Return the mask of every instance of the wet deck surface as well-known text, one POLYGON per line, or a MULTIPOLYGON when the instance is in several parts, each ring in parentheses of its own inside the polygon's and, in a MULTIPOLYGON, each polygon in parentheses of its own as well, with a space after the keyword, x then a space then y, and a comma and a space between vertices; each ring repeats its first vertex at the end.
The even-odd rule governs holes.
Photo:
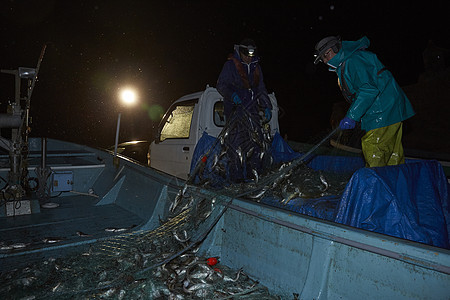
POLYGON ((16 257, 21 263, 24 258, 29 259, 36 255, 47 256, 45 252, 58 251, 66 252, 69 248, 88 245, 94 241, 118 234, 117 232, 106 231, 107 228, 131 228, 121 233, 130 231, 132 227, 140 225, 144 221, 134 214, 116 205, 94 206, 98 199, 93 197, 81 195, 52 198, 50 202, 59 203, 59 207, 50 209, 42 208, 40 213, 10 217, 0 217, 0 247, 5 248, 15 245, 17 248, 0 250, 0 259, 9 257, 8 262, 14 263, 11 258, 16 257), (52 244, 45 240, 61 240, 52 244), (89 236, 81 236, 76 232, 82 232, 89 236))

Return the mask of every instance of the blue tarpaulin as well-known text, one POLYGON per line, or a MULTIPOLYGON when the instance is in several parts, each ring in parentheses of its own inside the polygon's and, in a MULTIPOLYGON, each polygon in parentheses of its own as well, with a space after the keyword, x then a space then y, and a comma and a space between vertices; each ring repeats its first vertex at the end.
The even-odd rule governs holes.
POLYGON ((437 161, 429 160, 417 160, 409 161, 405 164, 393 166, 369 168, 362 168, 355 172, 346 187, 340 201, 335 220, 336 222, 372 231, 449 249, 449 205, 448 182, 441 165, 437 161))
POLYGON ((300 157, 302 155, 299 153, 294 151, 281 136, 277 131, 273 138, 272 145, 272 151, 271 153, 274 160, 274 163, 278 163, 290 161, 300 157))
MULTIPOLYGON (((284 205, 272 197, 261 198, 262 203, 280 207, 304 214, 376 232, 444 248, 450 248, 449 236, 450 228, 450 203, 447 179, 439 162, 432 160, 407 160, 405 164, 393 166, 370 168, 365 168, 363 159, 359 157, 335 156, 319 155, 309 160, 308 166, 314 169, 340 173, 353 174, 342 195, 330 196, 317 199, 292 199, 288 205, 284 205)), ((273 140, 271 153, 276 163, 290 161, 302 155, 292 150, 278 133, 273 140)), ((216 139, 204 133, 195 150, 191 170, 205 153, 217 153, 218 149, 213 148, 216 139)), ((205 171, 210 177, 214 175, 205 171)), ((208 160, 207 167, 212 163, 208 160)))
MULTIPOLYGON (((213 187, 219 185, 223 180, 219 175, 212 171, 214 163, 214 156, 220 155, 221 147, 220 143, 218 143, 216 138, 207 134, 205 131, 202 136, 199 140, 195 148, 192 159, 190 169, 190 176, 193 176, 192 181, 194 183, 198 183, 205 178, 209 179, 213 187), (206 157, 206 161, 204 166, 201 171, 196 172, 196 168, 200 165, 203 157, 206 157)), ((227 161, 223 161, 224 167, 226 168, 227 161)))
POLYGON ((316 170, 321 170, 338 173, 352 173, 359 169, 364 167, 365 165, 364 161, 362 157, 342 156, 322 155, 313 157, 308 163, 308 166, 316 170))

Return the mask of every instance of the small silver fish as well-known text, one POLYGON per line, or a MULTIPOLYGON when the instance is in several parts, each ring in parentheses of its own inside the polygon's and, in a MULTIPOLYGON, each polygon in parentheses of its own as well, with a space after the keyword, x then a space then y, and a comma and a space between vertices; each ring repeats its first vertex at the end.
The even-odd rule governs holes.
POLYGON ((222 278, 226 281, 228 281, 237 282, 239 278, 241 273, 243 273, 242 267, 241 269, 239 269, 237 273, 235 278, 227 277, 229 276, 224 276, 224 278, 222 278))
POLYGON ((182 190, 182 196, 185 196, 186 194, 186 193, 188 186, 189 185, 185 184, 182 190))
POLYGON ((228 136, 230 131, 229 128, 228 128, 225 132, 223 136, 223 137, 225 140, 228 136))
POLYGON ((247 159, 248 159, 253 155, 255 147, 253 147, 249 149, 246 154, 247 159))
POLYGON ((61 282, 59 282, 56 286, 52 288, 52 292, 56 292, 61 285, 61 282))
POLYGON ((189 293, 189 294, 194 292, 198 290, 209 289, 210 289, 214 286, 212 284, 206 283, 200 283, 189 286, 188 288, 183 285, 183 290, 185 293, 189 293))
POLYGON ((110 297, 115 293, 117 289, 115 288, 111 288, 109 289, 105 292, 100 295, 101 298, 106 297, 110 297))
POLYGON ((215 154, 213 159, 213 163, 211 167, 211 169, 214 169, 217 164, 219 161, 219 156, 218 158, 217 154, 215 154))
POLYGON ((236 151, 236 152, 238 155, 241 165, 243 164, 243 157, 241 147, 239 146, 237 150, 236 151))
POLYGON ((123 232, 131 229, 137 226, 138 225, 132 225, 132 226, 124 228, 120 228, 112 227, 105 228, 105 231, 108 232, 123 232))
POLYGON ((227 150, 226 149, 222 149, 221 154, 220 152, 218 159, 219 157, 219 161, 227 152, 227 150))
POLYGON ((14 249, 21 249, 26 247, 27 245, 24 243, 16 243, 11 245, 10 246, 14 249))
POLYGON ((226 170, 223 164, 222 163, 218 163, 215 167, 214 169, 220 173, 218 174, 225 175, 226 171, 226 170))
POLYGON ((108 232, 123 232, 129 229, 125 228, 122 228, 108 227, 110 228, 105 228, 105 231, 108 232))
POLYGON ((250 134, 251 140, 257 144, 260 144, 260 141, 258 135, 257 136, 256 132, 251 132, 250 134))
POLYGON ((183 238, 180 237, 176 231, 173 231, 173 235, 176 240, 182 243, 186 242, 190 240, 190 236, 189 238, 186 230, 181 231, 183 232, 183 238))
POLYGON ((92 236, 92 235, 84 233, 85 232, 77 231, 76 234, 81 237, 88 237, 92 236))
POLYGON ((268 188, 266 185, 264 188, 259 191, 259 192, 255 194, 251 194, 246 197, 248 197, 252 199, 258 199, 262 197, 268 189, 268 188))
POLYGON ((327 190, 328 190, 329 186, 329 184, 326 180, 324 176, 325 175, 320 174, 319 179, 320 177, 320 180, 324 186, 324 189, 321 191, 323 192, 327 190))
POLYGON ((63 238, 55 237, 48 237, 41 240, 45 243, 52 244, 52 243, 56 243, 60 242, 64 240, 63 238))
POLYGON ((282 170, 290 164, 284 163, 279 167, 278 171, 281 171, 282 170))
POLYGON ((251 170, 253 174, 255 179, 255 183, 258 183, 259 179, 259 177, 258 172, 254 169, 251 170))
POLYGON ((287 205, 290 201, 296 197, 301 195, 301 194, 300 190, 296 187, 294 191, 294 192, 291 193, 287 195, 287 196, 281 203, 285 205, 287 205))
POLYGON ((174 212, 176 208, 179 205, 183 198, 183 193, 181 189, 177 194, 174 200, 171 204, 169 210, 171 211, 169 212, 174 212))

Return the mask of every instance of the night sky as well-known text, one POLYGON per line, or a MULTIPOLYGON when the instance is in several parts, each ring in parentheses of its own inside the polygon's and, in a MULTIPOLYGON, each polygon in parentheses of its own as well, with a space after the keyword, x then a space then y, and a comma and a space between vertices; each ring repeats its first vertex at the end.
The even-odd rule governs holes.
MULTIPOLYGON (((1 22, 0 30, 2 39, 0 65, 1 69, 15 69, 20 66, 35 68, 43 45, 47 45, 38 80, 31 99, 32 136, 43 136, 71 141, 97 147, 106 147, 114 144, 117 115, 122 110, 120 141, 138 139, 152 139, 154 127, 158 126, 160 114, 166 110, 170 103, 183 95, 204 89, 207 84, 214 86, 228 54, 232 52, 234 44, 246 37, 254 38, 258 47, 265 82, 269 92, 275 92, 282 112, 280 119, 281 132, 293 140, 308 141, 330 129, 329 120, 333 103, 343 100, 336 83, 336 76, 322 64, 315 66, 313 62, 314 44, 324 36, 341 35, 344 40, 355 40, 365 35, 372 41, 370 48, 391 71, 401 86, 414 84, 423 70, 422 54, 429 40, 433 40, 438 46, 450 49, 449 19, 444 8, 444 1, 417 1, 416 5, 405 1, 141 1, 70 1, 44 0, 24 1, 2 0, 0 8, 1 22), (140 104, 132 109, 124 109, 119 105, 118 92, 125 86, 132 86, 138 91, 140 104)), ((7 102, 13 100, 14 76, 2 74, 0 94, 1 112, 5 112, 7 102)))

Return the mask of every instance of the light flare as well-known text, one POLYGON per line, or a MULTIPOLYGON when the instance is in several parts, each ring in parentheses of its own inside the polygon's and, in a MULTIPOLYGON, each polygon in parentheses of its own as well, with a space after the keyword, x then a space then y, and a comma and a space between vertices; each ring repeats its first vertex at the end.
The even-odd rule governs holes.
POLYGON ((135 91, 131 89, 123 89, 120 94, 120 98, 125 105, 134 105, 137 101, 137 95, 135 91))

